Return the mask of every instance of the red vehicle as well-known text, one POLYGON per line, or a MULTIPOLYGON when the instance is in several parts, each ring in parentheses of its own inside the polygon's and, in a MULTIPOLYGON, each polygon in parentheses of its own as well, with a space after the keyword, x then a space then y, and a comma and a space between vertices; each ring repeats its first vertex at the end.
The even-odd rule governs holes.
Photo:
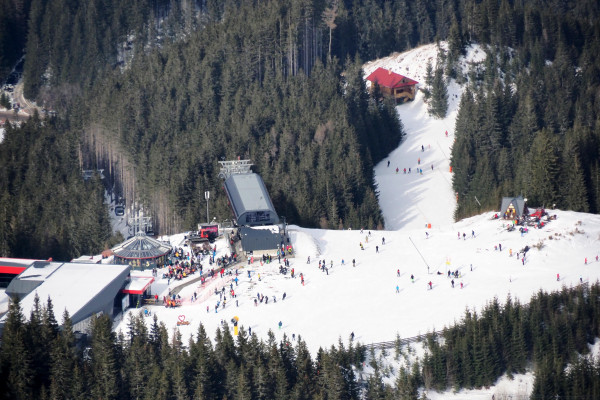
POLYGON ((210 239, 211 243, 214 239, 218 237, 218 225, 202 225, 199 230, 198 235, 202 238, 210 239))
POLYGON ((544 209, 542 208, 537 208, 534 212, 529 215, 530 218, 535 219, 541 219, 546 213, 544 209))

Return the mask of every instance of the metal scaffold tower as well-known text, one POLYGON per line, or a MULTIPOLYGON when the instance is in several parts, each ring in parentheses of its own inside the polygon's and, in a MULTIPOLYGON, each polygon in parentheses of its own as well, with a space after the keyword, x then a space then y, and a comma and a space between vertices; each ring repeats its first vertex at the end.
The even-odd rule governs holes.
POLYGON ((232 160, 228 161, 217 161, 221 166, 220 172, 218 176, 222 179, 226 179, 230 176, 234 174, 246 174, 251 172, 251 166, 253 165, 250 160, 232 160))
POLYGON ((128 219, 129 233, 133 235, 138 234, 136 233, 142 232, 146 233, 152 230, 152 221, 151 217, 147 216, 135 216, 137 217, 132 217, 128 219))

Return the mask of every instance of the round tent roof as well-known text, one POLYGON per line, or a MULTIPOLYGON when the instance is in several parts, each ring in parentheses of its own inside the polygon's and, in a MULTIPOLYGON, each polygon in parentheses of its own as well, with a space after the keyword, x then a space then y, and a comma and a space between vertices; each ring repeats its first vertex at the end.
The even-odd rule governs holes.
POLYGON ((135 236, 120 244, 112 249, 115 256, 127 259, 151 259, 160 257, 167 254, 171 251, 171 247, 166 244, 147 236, 142 232, 138 232, 135 236))

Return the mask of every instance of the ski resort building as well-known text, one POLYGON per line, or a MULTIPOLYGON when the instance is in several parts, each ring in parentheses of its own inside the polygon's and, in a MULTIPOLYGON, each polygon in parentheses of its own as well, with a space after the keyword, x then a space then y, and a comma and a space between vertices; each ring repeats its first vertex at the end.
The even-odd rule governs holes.
POLYGON ((523 215, 527 214, 527 208, 525 204, 525 199, 521 196, 516 197, 504 197, 502 200, 500 212, 500 216, 505 219, 522 219, 523 215))
POLYGON ((241 227, 239 230, 239 234, 243 251, 247 254, 261 254, 277 256, 277 252, 280 247, 284 245, 284 234, 280 230, 278 226, 271 226, 269 227, 259 228, 241 227))
POLYGON ((371 82, 371 92, 375 87, 375 83, 379 86, 383 95, 395 99, 396 103, 400 103, 414 100, 416 92, 416 86, 418 82, 404 76, 383 68, 379 67, 369 75, 366 79, 371 82))
POLYGON ((13 278, 17 276, 26 269, 34 262, 39 260, 30 259, 10 258, 0 258, 0 287, 6 287, 9 285, 13 278))
POLYGON ((127 264, 133 269, 138 269, 142 270, 156 267, 160 267, 164 265, 172 249, 170 245, 149 237, 143 232, 138 232, 135 236, 120 244, 112 249, 114 256, 114 264, 127 264))
POLYGON ((243 173, 241 174, 233 174, 225 179, 224 186, 228 199, 234 215, 234 221, 239 226, 274 225, 279 223, 279 218, 275 210, 262 178, 258 174, 252 173, 243 173))
MULTIPOLYGON (((42 306, 46 306, 48 298, 51 299, 56 319, 61 323, 64 310, 68 311, 73 324, 73 330, 84 332, 88 330, 90 319, 93 315, 106 314, 113 318, 113 312, 122 310, 123 297, 127 296, 127 307, 129 299, 128 294, 124 294, 122 290, 129 280, 130 267, 125 265, 52 262, 46 261, 35 261, 13 279, 6 290, 6 295, 19 297, 24 316, 29 316, 35 305, 36 294, 42 306)), ((0 320, 0 328, 4 321, 0 320)))

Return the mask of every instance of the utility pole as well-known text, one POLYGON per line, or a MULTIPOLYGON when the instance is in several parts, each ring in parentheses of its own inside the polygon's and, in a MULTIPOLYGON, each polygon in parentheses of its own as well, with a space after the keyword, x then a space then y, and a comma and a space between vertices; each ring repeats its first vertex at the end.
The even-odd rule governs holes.
POLYGON ((209 191, 205 191, 205 197, 207 204, 207 224, 211 223, 210 222, 209 215, 209 201, 210 193, 209 191))

